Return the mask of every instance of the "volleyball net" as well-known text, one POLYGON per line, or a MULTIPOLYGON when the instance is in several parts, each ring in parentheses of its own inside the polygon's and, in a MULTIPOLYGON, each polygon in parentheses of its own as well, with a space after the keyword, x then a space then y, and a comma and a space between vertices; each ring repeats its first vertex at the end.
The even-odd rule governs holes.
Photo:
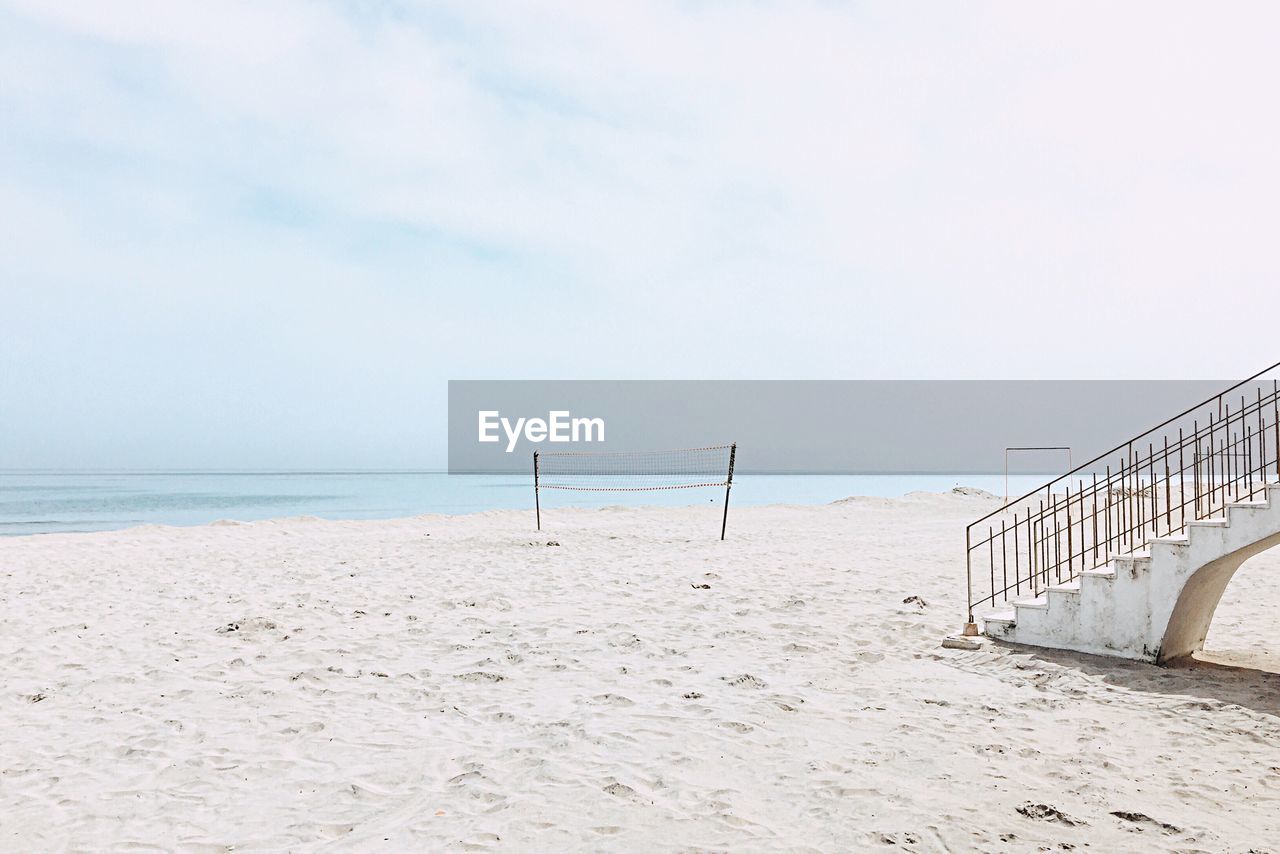
POLYGON ((684 449, 618 452, 534 452, 535 507, 540 531, 540 491, 546 489, 586 492, 616 492, 621 493, 718 487, 725 488, 725 510, 721 534, 723 540, 737 444, 727 444, 684 449))

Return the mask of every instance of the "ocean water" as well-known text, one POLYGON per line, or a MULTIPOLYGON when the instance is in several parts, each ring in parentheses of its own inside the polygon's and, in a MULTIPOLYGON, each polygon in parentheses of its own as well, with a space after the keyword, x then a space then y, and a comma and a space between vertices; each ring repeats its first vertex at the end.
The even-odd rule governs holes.
MULTIPOLYGON (((381 519, 427 514, 460 514, 495 509, 534 509, 532 479, 526 475, 452 475, 434 472, 86 472, 0 471, 0 535, 113 530, 144 524, 199 525, 222 519, 248 521, 304 515, 332 519, 381 519)), ((1005 484, 1002 475, 737 475, 734 481, 730 506, 776 504, 820 504, 855 495, 894 497, 914 491, 945 491, 960 485, 978 487, 1002 496, 1005 484)), ((618 505, 682 506, 723 501, 723 490, 706 488, 635 493, 542 492, 542 509, 618 505)), ((1010 490, 1023 493, 1049 479, 1042 475, 1010 477, 1010 490)))

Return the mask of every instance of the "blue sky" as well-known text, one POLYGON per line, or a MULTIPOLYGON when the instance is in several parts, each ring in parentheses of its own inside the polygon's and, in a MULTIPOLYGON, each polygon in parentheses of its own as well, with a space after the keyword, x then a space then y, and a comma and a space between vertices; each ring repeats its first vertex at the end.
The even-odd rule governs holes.
POLYGON ((1280 76, 1274 45, 1280 14, 1267 4, 763 3, 95 3, 0 1, 0 467, 388 467, 443 465, 445 383, 451 378, 749 378, 1238 377, 1273 361, 1280 185, 1273 84, 1280 76))

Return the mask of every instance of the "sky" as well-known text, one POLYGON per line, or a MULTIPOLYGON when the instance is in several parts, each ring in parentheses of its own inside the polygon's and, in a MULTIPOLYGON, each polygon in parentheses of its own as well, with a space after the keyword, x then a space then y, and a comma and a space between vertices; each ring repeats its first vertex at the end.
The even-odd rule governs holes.
POLYGON ((1267 3, 571 2, 79 2, 0 0, 0 468, 426 468, 444 466, 446 383, 451 379, 1241 378, 1280 358, 1271 328, 1280 304, 1280 115, 1274 108, 1280 8, 1267 3))

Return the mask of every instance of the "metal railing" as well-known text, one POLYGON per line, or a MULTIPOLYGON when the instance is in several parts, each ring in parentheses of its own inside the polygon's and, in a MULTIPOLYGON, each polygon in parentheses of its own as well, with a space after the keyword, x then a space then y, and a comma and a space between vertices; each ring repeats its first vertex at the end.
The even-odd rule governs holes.
POLYGON ((1280 483, 1280 382, 1259 383, 1259 378, 1280 368, 1279 362, 969 524, 966 529, 966 570, 968 623, 974 623, 974 610, 996 607, 1015 598, 1039 596, 1048 586, 1069 582, 1088 570, 1103 567, 1113 558, 1144 550, 1152 539, 1181 534, 1192 521, 1224 517, 1228 504, 1264 494, 1267 483, 1280 483))

